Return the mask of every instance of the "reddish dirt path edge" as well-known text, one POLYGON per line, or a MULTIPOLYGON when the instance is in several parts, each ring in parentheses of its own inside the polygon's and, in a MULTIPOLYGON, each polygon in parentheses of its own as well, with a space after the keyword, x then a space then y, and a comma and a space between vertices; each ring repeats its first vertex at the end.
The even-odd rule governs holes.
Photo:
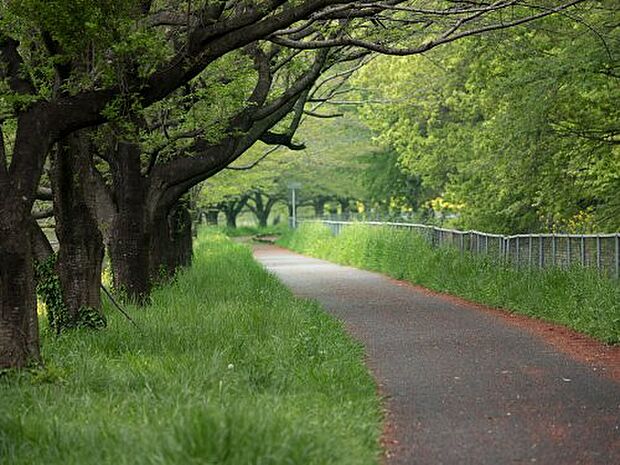
POLYGON ((620 345, 609 345, 559 324, 542 320, 512 312, 506 309, 489 307, 454 295, 439 292, 405 281, 397 280, 388 276, 389 279, 397 285, 410 287, 418 291, 452 303, 458 306, 477 310, 494 316, 513 326, 519 327, 540 338, 561 352, 575 360, 590 366, 593 370, 597 371, 616 382, 620 384, 620 345))

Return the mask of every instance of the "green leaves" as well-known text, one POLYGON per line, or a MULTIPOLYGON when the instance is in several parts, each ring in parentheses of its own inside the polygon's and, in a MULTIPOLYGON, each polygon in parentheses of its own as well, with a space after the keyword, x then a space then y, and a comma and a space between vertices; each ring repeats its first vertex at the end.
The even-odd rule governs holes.
POLYGON ((619 31, 610 24, 608 12, 592 9, 583 12, 582 22, 577 23, 561 17, 548 18, 525 29, 514 30, 452 44, 422 56, 406 58, 378 58, 359 74, 357 81, 378 104, 367 104, 361 111, 362 119, 375 133, 378 142, 396 151, 399 165, 406 174, 420 176, 428 199, 438 195, 450 202, 463 205, 457 221, 462 227, 510 233, 541 230, 576 231, 599 230, 612 231, 620 229, 620 212, 616 198, 620 188, 620 153, 618 149, 618 131, 620 87, 612 70, 617 68, 620 40, 619 31))

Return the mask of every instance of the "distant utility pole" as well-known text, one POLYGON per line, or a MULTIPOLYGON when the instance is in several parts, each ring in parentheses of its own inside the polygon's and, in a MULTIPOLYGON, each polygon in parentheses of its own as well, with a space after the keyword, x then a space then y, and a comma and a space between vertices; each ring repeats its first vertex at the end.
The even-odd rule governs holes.
POLYGON ((296 204, 296 190, 301 189, 301 184, 298 182, 291 182, 288 184, 288 188, 291 189, 291 197, 292 205, 290 222, 291 228, 295 229, 297 225, 296 204))

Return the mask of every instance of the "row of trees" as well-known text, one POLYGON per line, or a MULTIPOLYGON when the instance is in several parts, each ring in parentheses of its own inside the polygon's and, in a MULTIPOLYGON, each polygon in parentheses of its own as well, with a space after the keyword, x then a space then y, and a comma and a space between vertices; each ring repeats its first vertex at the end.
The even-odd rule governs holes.
POLYGON ((197 199, 196 208, 213 223, 218 213, 224 213, 228 227, 236 227, 236 217, 245 209, 253 213, 259 226, 266 226, 270 214, 277 204, 286 204, 291 210, 291 186, 296 185, 296 205, 300 207, 311 207, 315 216, 324 216, 326 209, 346 212, 355 207, 357 202, 366 200, 368 191, 364 182, 367 165, 365 158, 372 156, 376 149, 372 143, 370 132, 357 118, 355 114, 346 110, 323 114, 326 118, 308 118, 303 121, 298 131, 298 137, 304 141, 306 148, 293 154, 287 151, 270 149, 259 143, 237 161, 216 176, 203 183, 201 192, 197 199))
POLYGON ((137 302, 147 301, 152 280, 162 269, 171 271, 187 258, 187 213, 179 199, 194 186, 226 167, 258 141, 298 149, 293 137, 307 104, 319 104, 334 96, 348 75, 347 68, 355 68, 371 51, 403 55, 420 53, 463 37, 517 25, 569 8, 580 1, 542 0, 536 5, 515 0, 497 3, 437 1, 421 9, 417 2, 402 0, 227 0, 127 0, 122 2, 94 0, 4 0, 0 5, 0 57, 2 64, 0 162, 0 368, 20 367, 40 360, 35 284, 35 258, 43 261, 50 250, 33 217, 44 215, 34 207, 37 199, 53 199, 53 211, 60 247, 53 270, 58 274, 59 290, 52 293, 63 305, 60 330, 93 321, 101 325, 99 287, 104 243, 110 253, 115 287, 137 302))
MULTIPOLYGON (((361 70, 355 82, 363 99, 375 102, 362 106, 362 119, 374 132, 378 141, 392 153, 392 160, 377 160, 377 167, 397 190, 385 193, 413 210, 428 205, 451 212, 457 226, 504 233, 547 231, 589 232, 594 231, 612 232, 620 230, 620 108, 617 104, 620 99, 620 35, 617 4, 603 1, 590 3, 592 8, 578 19, 570 15, 549 17, 526 29, 514 29, 493 34, 491 39, 471 38, 427 55, 399 59, 380 57, 361 70), (401 192, 408 185, 417 194, 405 200, 401 192)), ((395 201, 395 209, 403 204, 395 201)))

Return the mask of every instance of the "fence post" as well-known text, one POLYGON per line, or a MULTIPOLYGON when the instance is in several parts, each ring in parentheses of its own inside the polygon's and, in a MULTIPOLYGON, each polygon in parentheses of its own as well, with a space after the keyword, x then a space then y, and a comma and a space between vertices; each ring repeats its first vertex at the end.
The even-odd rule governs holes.
POLYGON ((540 235, 539 238, 539 268, 543 269, 544 265, 544 236, 540 235))
POLYGON ((600 236, 597 235, 596 238, 597 258, 597 268, 600 272, 602 264, 602 260, 601 253, 602 253, 601 240, 600 236))
POLYGON ((528 237, 528 266, 531 267, 532 265, 532 256, 533 252, 532 243, 532 237, 530 234, 528 237))
POLYGON ((459 235, 460 239, 460 250, 462 254, 464 251, 464 233, 460 233, 459 235))
POLYGON ((518 268, 520 265, 520 239, 517 235, 516 240, 516 264, 518 268))
POLYGON ((510 237, 509 237, 505 239, 506 243, 505 254, 505 259, 506 263, 509 263, 511 260, 510 253, 510 249, 511 241, 510 237))
POLYGON ((551 239, 552 241, 552 266, 555 266, 556 264, 556 238, 554 234, 553 234, 551 239))
POLYGON ((620 234, 616 234, 616 279, 620 279, 620 234))
POLYGON ((586 258, 585 239, 582 234, 580 238, 580 255, 581 265, 585 267, 586 262, 586 258))
POLYGON ((567 236, 567 268, 570 268, 571 266, 572 257, 571 242, 571 237, 569 236, 567 236))

